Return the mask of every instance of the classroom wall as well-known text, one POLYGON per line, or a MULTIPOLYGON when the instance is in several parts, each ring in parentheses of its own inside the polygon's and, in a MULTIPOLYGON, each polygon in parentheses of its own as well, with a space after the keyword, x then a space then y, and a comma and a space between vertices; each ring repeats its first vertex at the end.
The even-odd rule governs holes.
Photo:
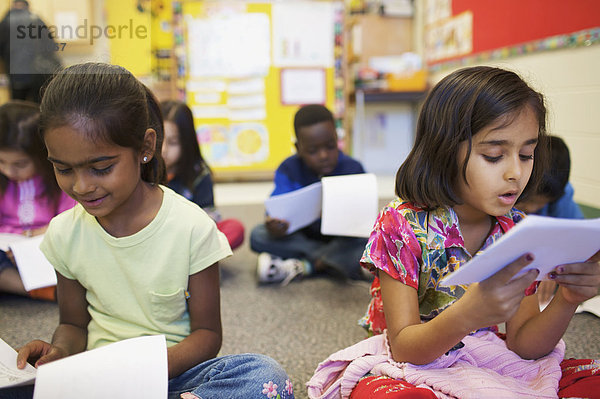
MULTIPOLYGON (((575 199, 578 203, 600 209, 600 57, 600 45, 542 52, 480 64, 502 67, 516 71, 535 88, 545 94, 548 108, 548 132, 562 137, 570 148, 572 164, 571 181, 575 189, 575 199)), ((431 84, 434 84, 455 69, 447 69, 431 75, 431 84)))

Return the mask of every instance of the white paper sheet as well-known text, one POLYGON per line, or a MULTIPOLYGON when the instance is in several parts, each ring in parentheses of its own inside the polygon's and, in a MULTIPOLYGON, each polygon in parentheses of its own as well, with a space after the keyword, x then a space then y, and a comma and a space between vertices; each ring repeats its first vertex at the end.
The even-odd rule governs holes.
POLYGON ((43 234, 29 239, 11 243, 10 248, 12 251, 25 289, 29 291, 33 289, 55 285, 57 281, 55 272, 53 267, 45 257, 39 248, 40 243, 42 242, 43 234))
POLYGON ((318 104, 325 104, 327 95, 325 69, 312 69, 290 68, 288 69, 282 69, 280 74, 281 78, 281 103, 287 105, 318 104))
POLYGON ((534 261, 523 269, 518 275, 532 269, 540 269, 539 280, 546 279, 547 274, 557 266, 562 264, 582 262, 588 259, 600 249, 600 219, 585 219, 581 220, 546 217, 531 215, 520 222, 506 234, 479 255, 442 280, 441 284, 446 286, 479 282, 489 277, 519 257, 529 252, 534 255, 534 261))
POLYGON ((349 236, 356 237, 369 237, 378 213, 378 199, 377 180, 375 174, 355 174, 350 175, 326 177, 322 178, 323 190, 323 206, 321 228, 321 233, 327 235, 349 236))
POLYGON ((576 313, 588 312, 595 315, 596 317, 600 317, 600 295, 598 295, 584 302, 580 305, 578 307, 576 311, 576 313))
POLYGON ((334 33, 335 13, 337 5, 329 2, 317 2, 303 1, 291 2, 275 2, 272 7, 272 20, 273 64, 277 67, 332 67, 334 60, 334 33))
POLYGON ((16 242, 23 241, 29 239, 29 238, 25 236, 20 234, 6 233, 0 233, 0 250, 4 251, 8 251, 11 244, 16 242))
POLYGON ((299 229, 309 225, 321 217, 321 212, 322 184, 319 182, 291 192, 271 197, 265 201, 265 206, 267 214, 271 217, 288 221, 289 225, 287 233, 291 234, 299 229))
MULTIPOLYGON (((23 370, 17 368, 16 365, 17 352, 3 340, 0 337, 0 388, 5 388, 23 385, 29 385, 34 383, 36 373, 36 369, 28 363, 23 370)), ((0 397, 2 397, 2 392, 0 389, 0 397)))
POLYGON ((269 70, 271 57, 270 26, 269 16, 264 13, 236 13, 228 15, 219 15, 207 18, 191 18, 186 20, 188 37, 194 39, 188 41, 188 51, 189 75, 193 78, 216 77, 233 77, 266 76, 269 70))
POLYGON ((101 399, 138 398, 161 399, 167 398, 168 388, 167 354, 165 337, 161 335, 129 339, 43 365, 38 368, 34 392, 34 399, 101 399))

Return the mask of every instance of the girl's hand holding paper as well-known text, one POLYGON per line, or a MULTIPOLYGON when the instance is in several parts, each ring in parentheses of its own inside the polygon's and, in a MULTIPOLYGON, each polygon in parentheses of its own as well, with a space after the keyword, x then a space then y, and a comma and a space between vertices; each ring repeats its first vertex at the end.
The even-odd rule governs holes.
POLYGON ((559 290, 566 301, 573 304, 578 304, 598 295, 598 288, 600 285, 600 250, 596 254, 589 258, 586 262, 566 264, 559 266, 549 273, 548 277, 559 285, 559 290))
POLYGON ((464 295, 459 301, 462 306, 466 306, 464 314, 468 314, 473 323, 469 330, 475 330, 480 328, 505 322, 511 318, 517 311, 521 302, 525 296, 526 289, 534 282, 538 275, 538 270, 529 270, 528 272, 515 277, 524 267, 533 261, 533 256, 526 254, 519 258, 480 283, 471 284, 464 295))
POLYGON ((68 354, 63 349, 40 340, 35 340, 30 342, 23 347, 19 349, 17 359, 17 367, 21 369, 25 367, 27 361, 35 362, 32 364, 37 368, 39 365, 53 361, 66 357, 68 354))

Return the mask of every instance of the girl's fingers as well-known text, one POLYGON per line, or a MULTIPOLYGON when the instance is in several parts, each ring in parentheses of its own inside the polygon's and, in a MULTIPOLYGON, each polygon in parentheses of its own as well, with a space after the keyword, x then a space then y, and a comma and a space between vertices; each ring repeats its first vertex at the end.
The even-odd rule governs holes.
POLYGON ((586 275, 584 276, 600 275, 600 264, 596 262, 587 261, 587 262, 567 264, 557 266, 553 272, 549 273, 549 276, 552 280, 553 276, 574 275, 586 275))
POLYGON ((27 362, 31 358, 38 358, 44 354, 49 344, 39 340, 35 340, 30 342, 23 347, 18 350, 17 359, 17 367, 21 369, 25 367, 27 362))
POLYGON ((25 367, 30 354, 29 346, 28 348, 27 346, 20 349, 19 350, 17 356, 17 368, 22 369, 25 367))
POLYGON ((55 352, 51 351, 49 353, 44 355, 37 360, 35 364, 36 369, 40 365, 59 359, 60 357, 55 352))
MULTIPOLYGON (((532 262, 534 258, 532 254, 524 254, 516 260, 506 266, 483 282, 494 282, 504 284, 506 284, 512 280, 514 276, 526 266, 532 262)), ((519 276, 515 281, 529 280, 531 276, 534 276, 530 283, 534 281, 538 273, 538 270, 530 270, 529 272, 524 274, 523 276, 519 276)))
POLYGON ((564 275, 550 273, 550 278, 557 283, 561 285, 569 284, 570 285, 584 287, 593 287, 597 288, 600 284, 600 275, 596 274, 573 274, 575 273, 567 274, 562 274, 564 275))
POLYGON ((591 298, 595 297, 598 293, 597 287, 582 286, 569 284, 561 284, 562 292, 563 297, 569 302, 575 304, 579 304, 591 298))
POLYGON ((599 251, 587 260, 587 262, 600 262, 600 249, 599 251))

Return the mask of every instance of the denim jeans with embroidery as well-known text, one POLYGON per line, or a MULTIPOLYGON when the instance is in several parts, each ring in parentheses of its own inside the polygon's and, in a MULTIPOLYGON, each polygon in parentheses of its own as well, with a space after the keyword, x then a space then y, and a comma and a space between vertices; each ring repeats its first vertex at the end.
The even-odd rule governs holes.
POLYGON ((223 399, 233 398, 258 399, 294 399, 292 383, 286 373, 276 361, 269 357, 258 354, 237 354, 218 357, 201 363, 175 378, 169 380, 169 399, 212 399, 216 398, 223 399))
MULTIPOLYGON (((269 357, 258 354, 237 354, 224 356, 208 360, 194 367, 177 377, 169 380, 169 399, 236 399, 240 398, 249 399, 294 399, 292 383, 286 373, 276 361, 269 357)), ((7 399, 31 399, 33 395, 33 385, 29 386, 0 390, 0 398, 7 399)))

